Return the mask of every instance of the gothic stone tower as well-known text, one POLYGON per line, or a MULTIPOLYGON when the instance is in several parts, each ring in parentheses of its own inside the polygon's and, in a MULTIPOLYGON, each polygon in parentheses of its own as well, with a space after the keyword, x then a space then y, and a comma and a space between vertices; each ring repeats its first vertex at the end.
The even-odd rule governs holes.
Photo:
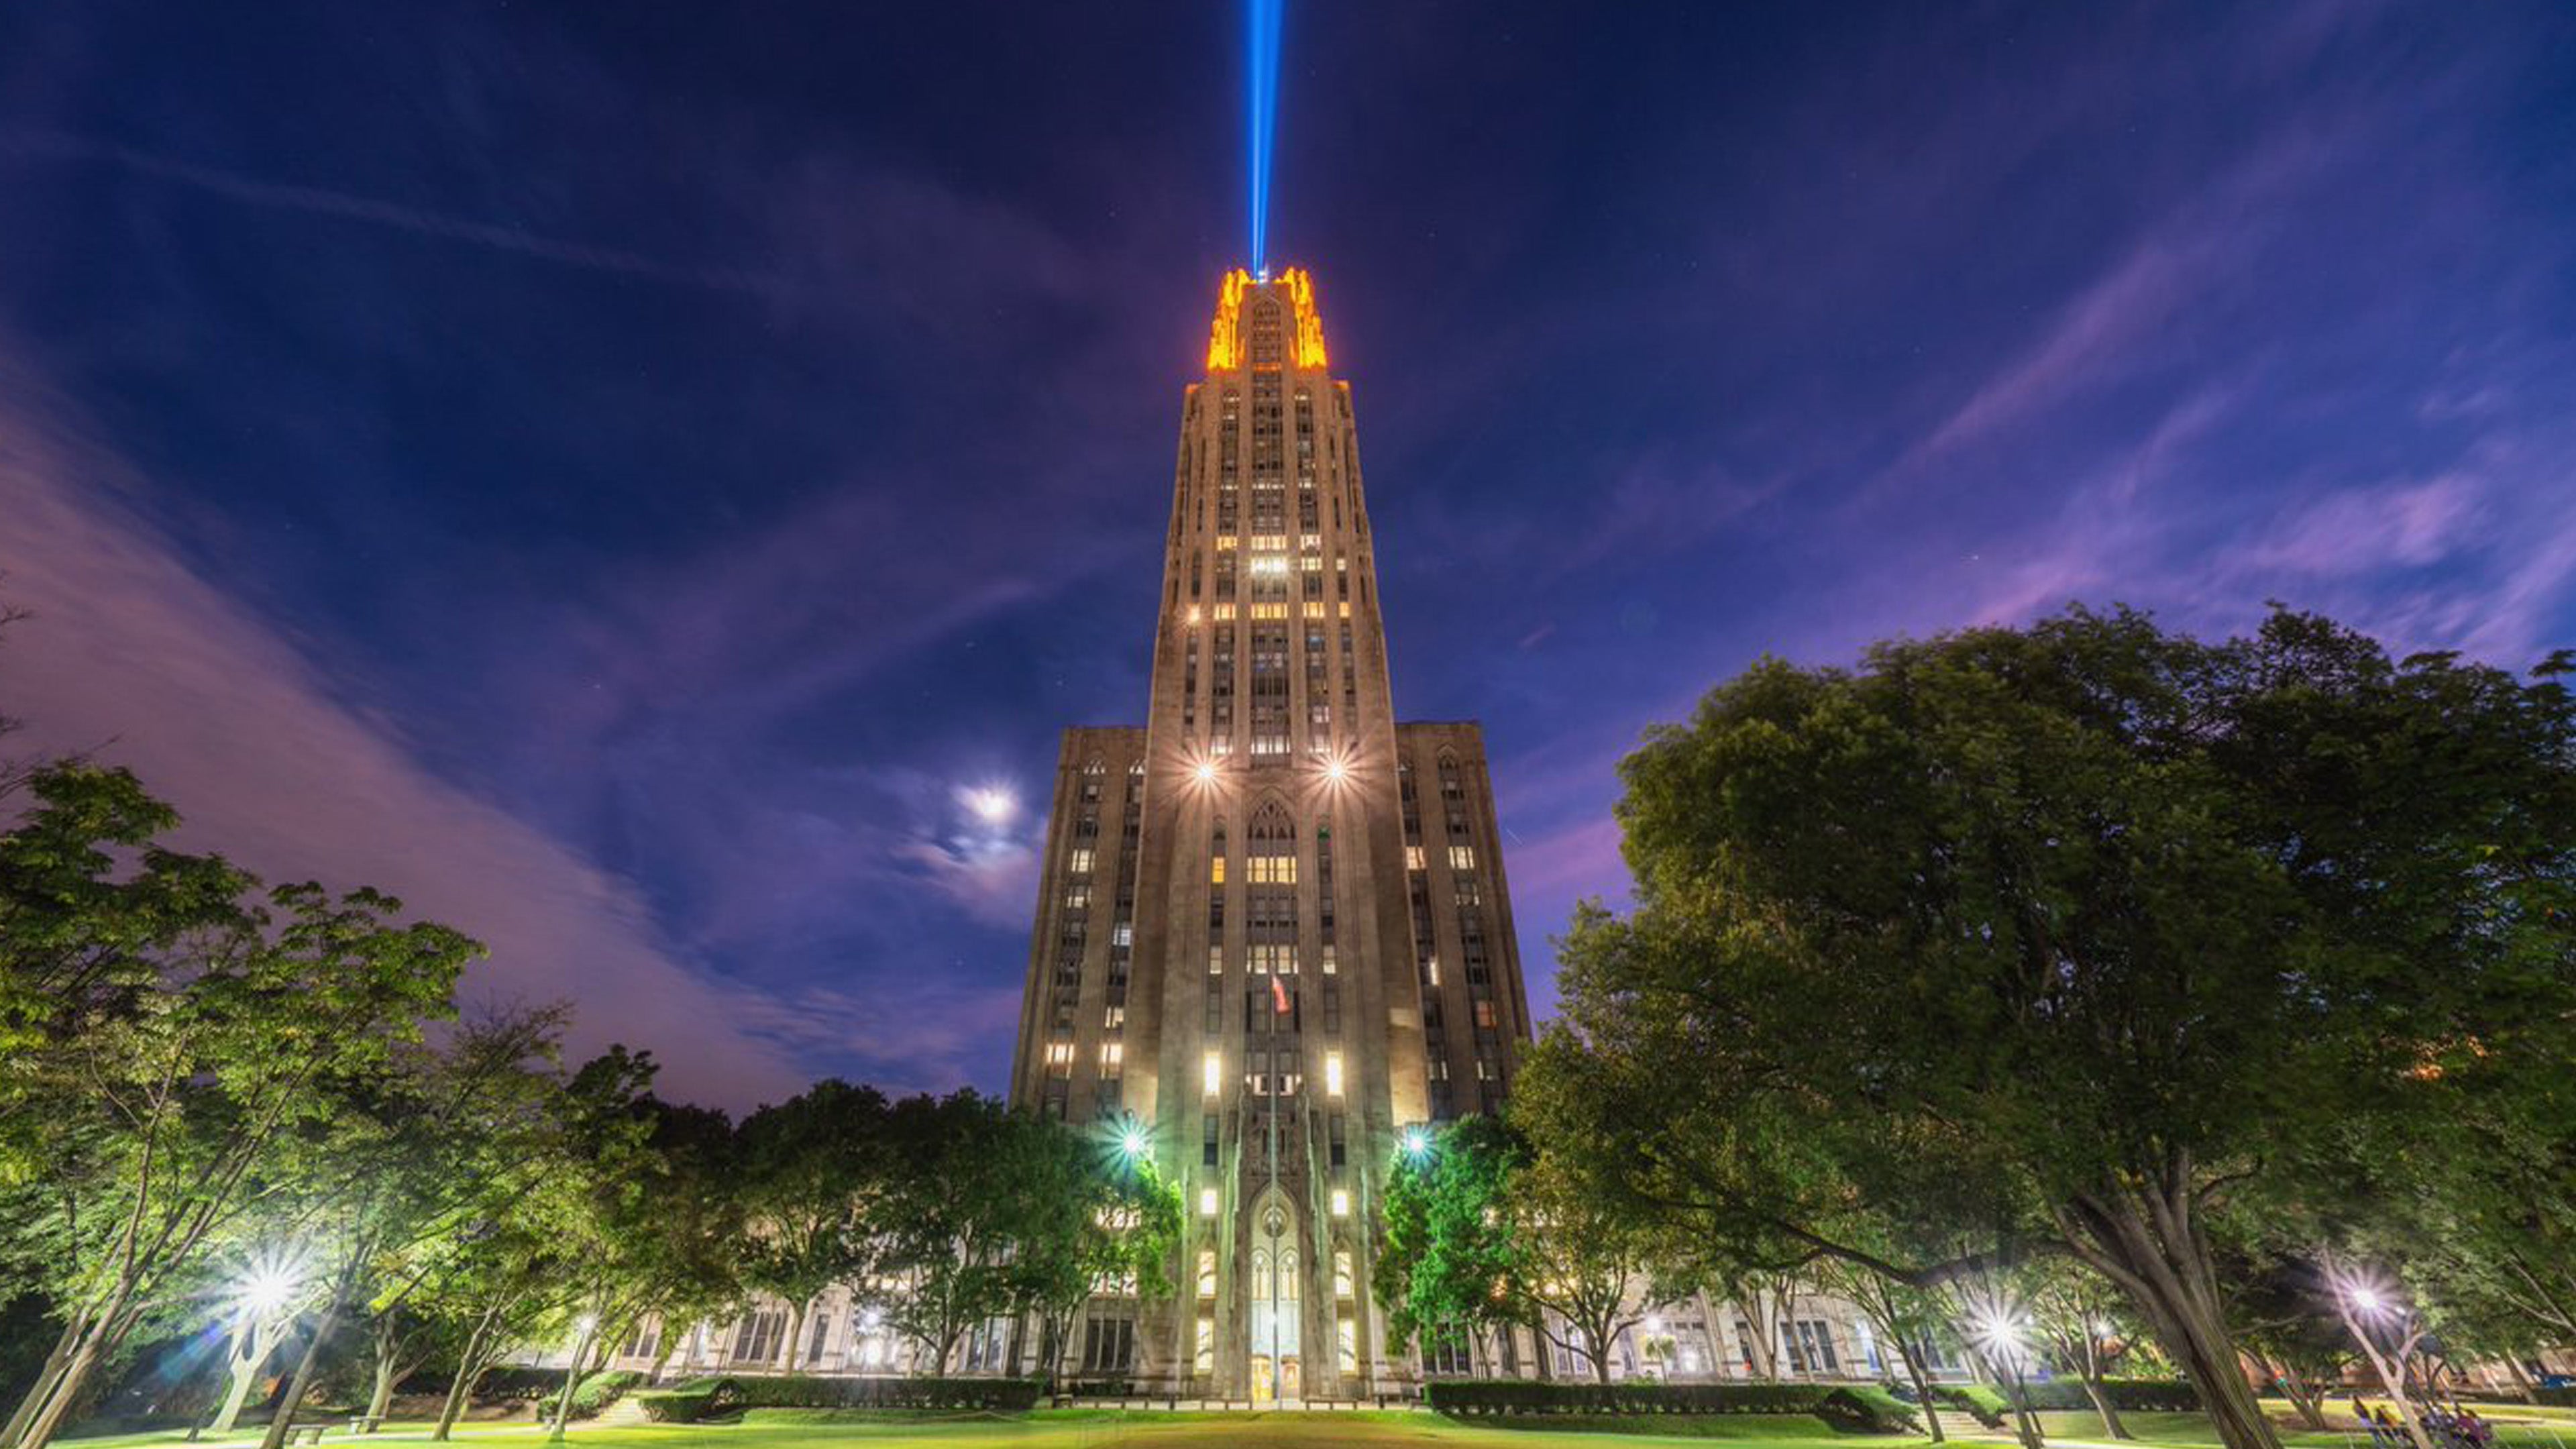
POLYGON ((1150 1308, 1103 1297, 1076 1345, 1087 1369, 1186 1395, 1263 1400, 1367 1396, 1411 1381, 1412 1363, 1388 1356, 1368 1289, 1378 1197, 1408 1127, 1499 1106, 1529 1027, 1480 732, 1473 722, 1396 722, 1348 384, 1330 374, 1310 277, 1293 269, 1273 281, 1238 271, 1224 278, 1202 380, 1186 386, 1146 725, 1067 730, 1054 792, 1014 1076, 1014 1100, 1072 1122, 1143 1129, 1160 1170, 1181 1186, 1189 1219, 1178 1294, 1150 1308))

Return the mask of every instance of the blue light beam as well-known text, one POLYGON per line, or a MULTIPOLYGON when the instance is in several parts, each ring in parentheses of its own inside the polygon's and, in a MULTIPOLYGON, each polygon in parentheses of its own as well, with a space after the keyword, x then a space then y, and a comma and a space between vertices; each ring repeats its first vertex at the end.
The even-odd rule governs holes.
POLYGON ((1246 0, 1247 36, 1248 167, 1250 267, 1256 276, 1267 279, 1266 251, 1284 0, 1246 0))

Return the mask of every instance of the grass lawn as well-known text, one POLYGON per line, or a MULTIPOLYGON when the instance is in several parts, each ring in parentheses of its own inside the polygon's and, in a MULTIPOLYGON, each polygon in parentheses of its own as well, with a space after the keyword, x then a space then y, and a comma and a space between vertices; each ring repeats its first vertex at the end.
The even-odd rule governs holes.
MULTIPOLYGON (((1807 1416, 1742 1416, 1742 1423, 1663 1425, 1663 1435, 1567 1430, 1560 1424, 1523 1428, 1459 1424, 1420 1412, 1248 1413, 1125 1413, 1097 1410, 1038 1411, 1022 1416, 961 1415, 953 1418, 751 1421, 737 1424, 574 1427, 567 1441, 572 1449, 889 1449, 918 1444, 930 1449, 1183 1449, 1325 1449, 1329 1446, 1360 1446, 1364 1449, 1602 1449, 1606 1442, 1701 1446, 1719 1438, 1732 1449, 1920 1449, 1924 1440, 1902 1436, 1844 1436, 1807 1416)), ((543 1449, 543 1430, 524 1424, 460 1426, 453 1440, 462 1449, 543 1449)), ((369 1441, 328 1434, 324 1449, 352 1449, 361 1443, 412 1449, 426 1442, 426 1425, 392 1424, 369 1441)), ((176 1449, 184 1435, 177 1433, 57 1441, 84 1449, 176 1449)), ((202 1442, 196 1449, 246 1449, 258 1442, 256 1434, 202 1442)))
MULTIPOLYGON (((2519 1449, 2576 1449, 2576 1422, 2516 1405, 2479 1405, 2479 1410, 2496 1428, 2495 1444, 2519 1449)), ((2206 1418, 2196 1413, 2131 1413, 2121 1415, 2124 1425, 2141 1445, 2189 1449, 2215 1449, 2221 1440, 2206 1418)), ((2045 1438, 2111 1444, 2093 1412, 2050 1412, 2039 1414, 2045 1438)), ((2316 1433, 2283 1428, 2284 1449, 2372 1449, 2365 1431, 2316 1433)), ((2288 1405, 2266 1402, 2266 1408, 2275 1410, 2276 1421, 2287 1421, 2288 1405)), ((2342 1410, 2330 1409, 2329 1418, 2341 1424, 2349 1417, 2342 1410)))

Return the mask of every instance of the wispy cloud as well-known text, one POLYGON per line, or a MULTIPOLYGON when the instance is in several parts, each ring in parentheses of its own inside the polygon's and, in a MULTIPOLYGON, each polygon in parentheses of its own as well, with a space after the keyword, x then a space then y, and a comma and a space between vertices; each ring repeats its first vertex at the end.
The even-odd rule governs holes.
POLYGON ((487 943, 493 954, 469 976, 468 993, 493 999, 581 999, 574 1042, 591 1049, 616 1039, 657 1050, 669 1091, 731 1103, 788 1089, 804 1077, 785 1053, 737 1024, 745 996, 679 959, 635 888, 479 796, 424 769, 391 719, 341 697, 281 634, 185 567, 134 507, 137 480, 20 371, 0 377, 0 588, 35 614, 0 650, 0 686, 31 715, 29 737, 40 750, 89 750, 133 768, 186 815, 182 843, 220 850, 271 880, 310 878, 389 890, 420 916, 446 921, 487 943))

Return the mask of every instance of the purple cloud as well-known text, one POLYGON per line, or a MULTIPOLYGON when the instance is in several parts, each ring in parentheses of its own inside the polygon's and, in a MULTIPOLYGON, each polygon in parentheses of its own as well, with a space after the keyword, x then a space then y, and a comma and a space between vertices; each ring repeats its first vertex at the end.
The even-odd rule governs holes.
POLYGON ((506 1000, 581 999, 571 1040, 584 1052, 616 1040, 656 1050, 669 1092, 734 1104, 793 1090, 806 1076, 759 1026, 758 1000, 701 973, 676 953, 635 888, 486 800, 430 773, 406 746, 399 720, 336 696, 288 639, 183 565, 134 507, 137 480, 19 373, 0 392, 0 588, 36 617, 14 628, 0 654, 0 678, 12 700, 33 699, 28 739, 38 751, 86 751, 134 769, 186 816, 181 845, 221 851, 272 881, 312 878, 340 887, 371 885, 398 895, 417 916, 447 921, 488 944, 492 956, 471 970, 463 995, 506 1000))

